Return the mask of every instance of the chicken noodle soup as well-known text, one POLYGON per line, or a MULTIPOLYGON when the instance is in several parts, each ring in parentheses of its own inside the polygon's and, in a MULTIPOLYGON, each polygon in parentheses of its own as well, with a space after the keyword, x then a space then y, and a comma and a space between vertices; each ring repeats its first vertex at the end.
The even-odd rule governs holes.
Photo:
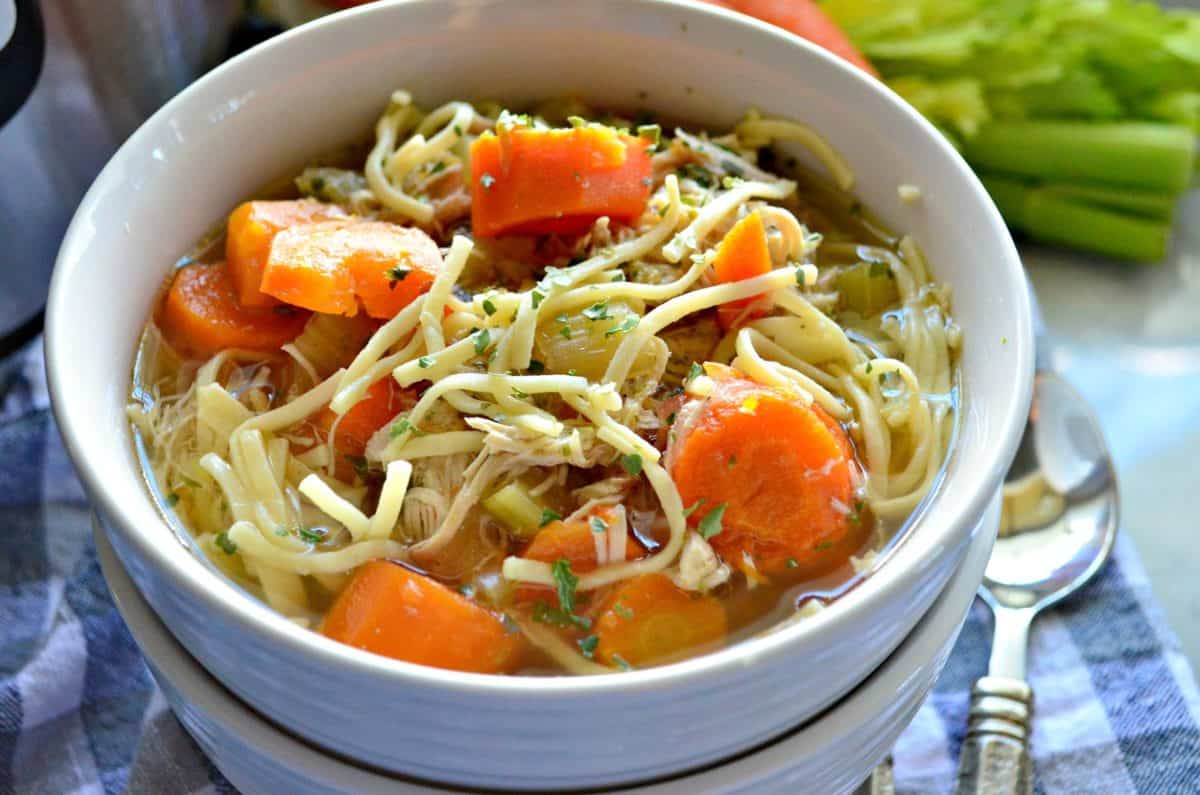
POLYGON ((730 132, 711 134, 596 113, 574 101, 556 101, 525 115, 456 101, 427 112, 396 91, 367 144, 307 168, 286 187, 245 203, 177 266, 141 342, 129 414, 153 489, 218 569, 289 618, 343 643, 412 663, 484 673, 601 673, 657 665, 716 649, 812 611, 850 587, 907 521, 938 480, 954 426, 956 332, 946 289, 933 281, 914 242, 884 230, 852 199, 853 174, 829 145, 802 124, 750 114, 730 132), (789 147, 807 150, 821 177, 787 155, 789 147))

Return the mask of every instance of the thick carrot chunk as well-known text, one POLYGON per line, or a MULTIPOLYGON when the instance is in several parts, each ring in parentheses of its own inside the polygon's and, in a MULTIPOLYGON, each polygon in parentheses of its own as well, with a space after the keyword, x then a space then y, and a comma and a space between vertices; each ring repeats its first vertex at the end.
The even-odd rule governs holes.
MULTIPOLYGON (((595 570, 598 566, 596 537, 610 524, 617 520, 615 511, 608 507, 596 508, 585 520, 566 522, 559 520, 551 522, 537 532, 522 556, 529 559, 552 563, 562 559, 568 560, 572 573, 577 575, 595 570), (604 526, 593 526, 592 518, 598 519, 604 526)), ((558 596, 553 589, 539 585, 527 584, 519 587, 516 592, 517 601, 531 601, 542 600, 553 606, 559 606, 558 596)), ((638 559, 646 554, 646 548, 630 534, 626 540, 625 560, 638 559)))
POLYGON ((585 231, 602 215, 618 221, 630 221, 642 214, 650 193, 651 163, 647 140, 622 134, 610 128, 592 126, 566 130, 516 129, 498 136, 487 132, 471 145, 472 230, 477 235, 580 233, 585 231))
POLYGON ((663 573, 654 573, 638 576, 623 583, 610 596, 594 625, 594 632, 598 639, 595 656, 606 664, 620 666, 622 662, 634 666, 644 666, 668 661, 686 652, 698 653, 703 647, 717 644, 727 634, 727 616, 720 602, 713 597, 696 595, 680 589, 663 573))
MULTIPOLYGON (((760 276, 771 271, 772 265, 765 229, 760 213, 753 212, 737 222, 724 237, 719 245, 713 265, 716 283, 729 283, 760 276)), ((757 298, 748 298, 726 303, 718 307, 718 319, 722 327, 727 330, 738 324, 761 314, 752 308, 757 298)))
POLYGON ((307 199, 300 200, 254 201, 243 203, 228 218, 226 242, 226 255, 240 302, 246 307, 263 307, 276 305, 279 301, 261 291, 262 278, 273 240, 278 232, 295 225, 347 218, 347 213, 338 206, 307 199))
POLYGON ((690 516, 691 523, 700 524, 710 513, 724 506, 718 523, 709 520, 710 544, 728 563, 741 567, 746 555, 760 573, 769 574, 797 568, 807 571, 827 570, 845 561, 863 540, 856 514, 850 443, 837 423, 815 404, 806 405, 794 395, 741 378, 717 380, 713 393, 701 403, 688 428, 679 428, 670 457, 672 475, 685 506, 700 505, 690 516))
POLYGON ((341 454, 355 456, 362 455, 370 438, 381 428, 400 413, 412 408, 419 397, 416 391, 398 386, 392 378, 386 377, 371 385, 361 400, 342 416, 339 422, 336 414, 327 407, 312 416, 311 422, 325 439, 337 421, 333 445, 341 454))
POLYGON ((507 673, 518 667, 522 644, 520 634, 509 630, 500 617, 444 585, 392 562, 375 560, 360 567, 332 605, 323 622, 321 632, 334 640, 377 654, 409 662, 446 669, 483 673, 507 673))
POLYGON ((279 233, 272 244, 261 284, 264 292, 286 303, 328 314, 357 315, 361 303, 367 314, 377 318, 390 318, 429 288, 441 265, 441 256, 435 243, 422 231, 384 222, 360 221, 333 221, 294 226, 279 233))
POLYGON ((160 327, 173 346, 190 355, 206 358, 224 349, 237 348, 261 351, 276 350, 300 334, 308 320, 309 314, 286 306, 273 309, 246 308, 239 303, 230 271, 225 263, 209 265, 189 265, 177 271, 168 292, 159 317, 160 327))

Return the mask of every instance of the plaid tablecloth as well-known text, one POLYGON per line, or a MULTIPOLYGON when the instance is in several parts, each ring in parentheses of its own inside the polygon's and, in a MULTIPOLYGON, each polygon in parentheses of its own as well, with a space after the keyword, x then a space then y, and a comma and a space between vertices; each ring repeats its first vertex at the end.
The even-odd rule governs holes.
MULTIPOLYGON (((0 368, 0 572, 0 795, 35 793, 200 793, 233 791, 173 718, 108 594, 91 540, 88 504, 67 460, 47 405, 39 348, 30 350, 15 367, 0 368)), ((1157 795, 1200 793, 1200 698, 1193 675, 1157 608, 1132 544, 1123 539, 1103 574, 1079 596, 1039 619, 1031 641, 1031 680, 1038 701, 1033 744, 1037 793, 1143 793, 1157 795)), ((976 603, 936 689, 898 744, 895 755, 898 790, 907 794, 951 792, 971 683, 985 671, 990 629, 987 612, 976 603)))

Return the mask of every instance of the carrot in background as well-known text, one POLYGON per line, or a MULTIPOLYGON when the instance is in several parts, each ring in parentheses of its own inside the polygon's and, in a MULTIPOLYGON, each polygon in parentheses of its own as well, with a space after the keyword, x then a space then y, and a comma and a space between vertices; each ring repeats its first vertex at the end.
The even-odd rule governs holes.
POLYGON ((260 351, 276 350, 300 334, 308 320, 309 313, 286 307, 260 309, 244 307, 239 303, 230 270, 225 263, 208 265, 200 264, 186 266, 177 271, 165 298, 158 320, 164 335, 174 347, 191 355, 206 358, 224 349, 237 348, 260 351))
POLYGON ((409 662, 445 669, 483 673, 507 673, 518 667, 522 643, 520 632, 510 631, 500 617, 444 585, 395 563, 387 561, 374 561, 361 566, 333 603, 323 621, 320 632, 336 641, 377 654, 409 662))
POLYGON ((261 291, 262 277, 274 238, 281 231, 294 225, 348 218, 347 213, 338 206, 307 199, 300 200, 258 201, 244 202, 228 218, 226 241, 226 256, 241 305, 249 307, 265 307, 277 305, 277 300, 261 291))
MULTIPOLYGON (((756 211, 739 220, 726 234, 719 245, 713 265, 716 283, 729 283, 751 278, 771 272, 772 263, 766 237, 766 231, 760 214, 756 211)), ((758 296, 726 303, 718 307, 718 319, 723 329, 729 330, 740 322, 762 315, 751 308, 758 296)))
POLYGON ((555 130, 514 129, 497 135, 486 132, 471 145, 472 230, 477 235, 580 233, 587 231, 595 220, 604 215, 618 221, 631 221, 642 213, 650 193, 651 164, 648 140, 625 135, 607 127, 589 126, 555 130))
POLYGON ((699 651, 698 647, 714 644, 723 639, 727 632, 727 617, 724 609, 716 598, 689 593, 679 588, 663 573, 653 573, 638 576, 624 582, 610 595, 594 625, 597 641, 595 657, 606 664, 620 666, 622 662, 636 667, 668 661, 686 651, 699 651))
POLYGON ((708 542, 730 565, 743 566, 743 552, 763 575, 797 569, 804 573, 826 571, 846 561, 862 542, 861 519, 857 517, 852 472, 852 448, 842 429, 817 404, 807 405, 785 392, 741 378, 720 380, 702 405, 693 425, 676 439, 672 475, 685 506, 700 505, 689 518, 712 534, 708 542), (702 526, 706 515, 722 506, 719 523, 702 526))
POLYGON ((331 221, 293 226, 277 234, 271 247, 260 286, 264 292, 286 303, 328 314, 355 316, 361 306, 372 317, 388 319, 429 288, 441 265, 441 257, 435 243, 422 231, 380 221, 331 221))
POLYGON ((878 79, 879 73, 838 26, 813 0, 705 0, 711 3, 739 12, 777 26, 811 42, 838 56, 878 79))

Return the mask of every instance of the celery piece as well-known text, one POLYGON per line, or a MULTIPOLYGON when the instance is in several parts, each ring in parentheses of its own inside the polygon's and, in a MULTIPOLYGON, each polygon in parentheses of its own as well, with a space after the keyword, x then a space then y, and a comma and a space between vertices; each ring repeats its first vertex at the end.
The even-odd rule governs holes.
POLYGON ((1134 216, 1170 222, 1173 219, 1176 197, 1170 195, 1126 188, 1109 188, 1099 186, 1059 183, 1045 185, 1042 189, 1051 195, 1100 208, 1128 214, 1134 216))
POLYGON ((894 276, 887 264, 860 262, 841 270, 837 275, 837 288, 846 307, 858 312, 865 317, 872 317, 900 300, 894 276))
POLYGON ((520 483, 513 481, 483 500, 482 505, 490 514, 516 535, 527 537, 533 536, 538 530, 542 520, 543 507, 534 500, 520 483))
POLYGON ((975 168, 1050 181, 1080 182, 1148 189, 1153 191, 1179 193, 1190 185, 1194 156, 1194 136, 1188 128, 1175 125, 1135 122, 1104 124, 1076 122, 995 122, 982 126, 977 134, 965 142, 964 155, 975 168))

